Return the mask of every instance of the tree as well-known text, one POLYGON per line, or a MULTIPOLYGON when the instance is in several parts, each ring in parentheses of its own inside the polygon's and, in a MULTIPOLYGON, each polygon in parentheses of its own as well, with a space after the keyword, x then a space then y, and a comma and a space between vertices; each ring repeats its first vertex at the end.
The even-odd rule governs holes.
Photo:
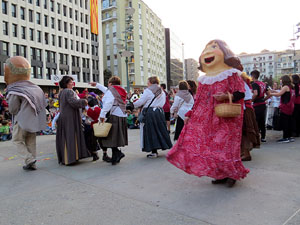
POLYGON ((107 86, 108 86, 108 81, 111 76, 112 78, 112 73, 109 69, 105 69, 103 73, 104 73, 104 85, 107 86))

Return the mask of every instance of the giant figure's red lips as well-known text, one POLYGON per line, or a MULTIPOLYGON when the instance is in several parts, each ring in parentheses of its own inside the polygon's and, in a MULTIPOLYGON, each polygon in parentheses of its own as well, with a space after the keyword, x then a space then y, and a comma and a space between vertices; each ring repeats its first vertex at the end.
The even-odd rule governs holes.
POLYGON ((213 56, 211 57, 210 57, 203 59, 206 61, 204 62, 208 64, 211 63, 213 60, 214 62, 215 57, 213 56))

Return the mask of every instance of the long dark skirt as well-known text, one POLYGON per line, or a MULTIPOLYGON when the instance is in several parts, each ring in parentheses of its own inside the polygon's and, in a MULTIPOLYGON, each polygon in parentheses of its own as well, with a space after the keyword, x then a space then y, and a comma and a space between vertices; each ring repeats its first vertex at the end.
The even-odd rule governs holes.
POLYGON ((143 147, 142 151, 147 152, 151 152, 152 150, 156 150, 160 149, 164 150, 169 149, 173 146, 172 145, 169 134, 167 129, 164 112, 161 108, 156 108, 150 107, 147 112, 147 113, 145 117, 145 122, 143 128, 143 147))
POLYGON ((294 106, 293 121, 293 131, 296 136, 296 137, 300 135, 300 104, 295 104, 294 106))
POLYGON ((107 122, 112 123, 112 126, 109 133, 107 137, 102 139, 102 143, 103 147, 109 148, 116 147, 123 147, 127 145, 128 145, 128 141, 127 122, 127 118, 125 117, 120 117, 112 115, 110 115, 107 121, 107 122))
POLYGON ((174 140, 178 140, 179 137, 182 130, 184 126, 184 120, 182 119, 178 116, 176 126, 174 138, 174 140))
POLYGON ((260 146, 260 140, 259 131, 255 116, 254 110, 250 108, 246 108, 244 111, 243 124, 242 131, 241 150, 241 154, 242 156, 245 152, 246 151, 248 152, 252 150, 252 148, 259 148, 260 146))

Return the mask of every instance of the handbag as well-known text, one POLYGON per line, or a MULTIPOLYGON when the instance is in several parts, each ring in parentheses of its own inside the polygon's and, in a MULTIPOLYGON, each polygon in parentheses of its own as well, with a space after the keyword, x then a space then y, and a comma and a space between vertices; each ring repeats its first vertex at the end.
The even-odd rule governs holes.
POLYGON ((151 105, 156 97, 156 95, 151 101, 147 108, 146 109, 142 109, 141 111, 138 115, 138 121, 141 123, 145 123, 145 118, 148 110, 151 105))
POLYGON ((102 123, 101 122, 93 124, 94 136, 99 137, 107 137, 112 126, 112 124, 110 123, 104 122, 102 123))
POLYGON ((229 103, 224 103, 216 105, 214 109, 215 109, 215 113, 218 117, 229 118, 238 117, 240 114, 241 116, 241 111, 242 109, 241 104, 236 104, 232 103, 232 98, 230 93, 228 91, 229 103))

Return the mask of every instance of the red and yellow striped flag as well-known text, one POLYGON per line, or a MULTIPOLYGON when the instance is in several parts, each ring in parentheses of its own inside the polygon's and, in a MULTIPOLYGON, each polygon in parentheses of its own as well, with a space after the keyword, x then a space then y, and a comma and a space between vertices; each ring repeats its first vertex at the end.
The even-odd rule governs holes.
POLYGON ((98 18, 99 20, 98 15, 98 0, 90 0, 90 5, 91 27, 91 32, 97 35, 98 35, 98 18))

